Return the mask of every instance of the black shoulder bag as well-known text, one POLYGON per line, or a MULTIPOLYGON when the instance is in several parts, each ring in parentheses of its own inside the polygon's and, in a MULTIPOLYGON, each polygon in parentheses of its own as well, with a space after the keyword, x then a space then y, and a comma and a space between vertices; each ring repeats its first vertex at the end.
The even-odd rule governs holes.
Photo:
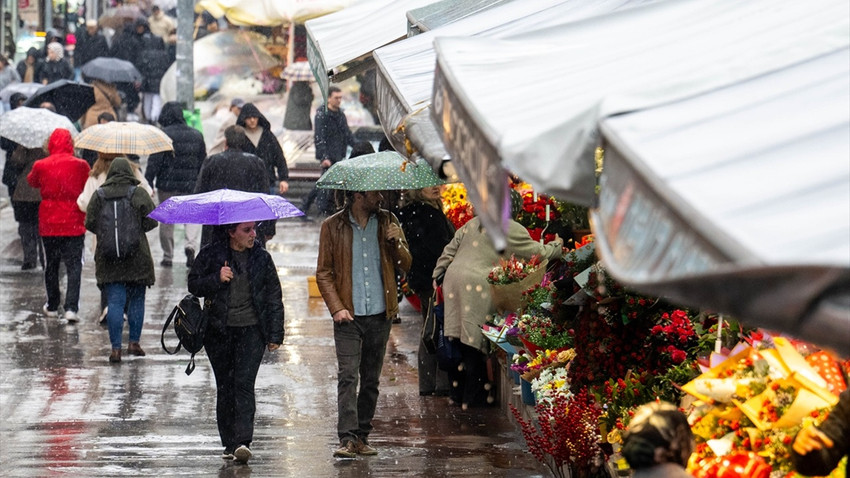
POLYGON ((192 294, 187 294, 172 311, 164 324, 161 337, 162 348, 168 354, 173 355, 179 352, 181 347, 191 354, 190 361, 185 371, 188 376, 195 370, 195 354, 204 347, 204 337, 207 326, 207 314, 201 306, 200 299, 192 294), (174 329, 179 341, 173 351, 169 350, 165 343, 165 334, 173 320, 174 329))

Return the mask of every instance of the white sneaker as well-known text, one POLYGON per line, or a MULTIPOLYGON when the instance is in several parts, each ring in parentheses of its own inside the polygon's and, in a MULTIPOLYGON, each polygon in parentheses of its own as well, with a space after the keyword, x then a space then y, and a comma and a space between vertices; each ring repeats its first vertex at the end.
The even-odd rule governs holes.
POLYGON ((46 317, 58 317, 58 311, 54 310, 52 311, 48 309, 48 306, 46 302, 43 306, 42 310, 46 317))
POLYGON ((69 310, 64 312, 64 318, 70 323, 75 323, 78 321, 78 317, 76 312, 69 310))

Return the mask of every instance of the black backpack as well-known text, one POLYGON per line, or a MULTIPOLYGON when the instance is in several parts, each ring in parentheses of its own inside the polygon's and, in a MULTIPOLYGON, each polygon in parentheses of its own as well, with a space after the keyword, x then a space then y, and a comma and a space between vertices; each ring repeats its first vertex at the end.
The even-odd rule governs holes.
POLYGON ((173 310, 164 323, 161 336, 161 344, 164 351, 171 355, 178 353, 181 347, 191 354, 190 361, 185 371, 188 376, 195 370, 195 354, 204 347, 204 338, 207 326, 207 313, 201 306, 200 299, 192 294, 187 294, 173 310), (180 341, 172 352, 165 344, 165 334, 173 320, 175 333, 180 341))
POLYGON ((142 231, 141 222, 138 213, 132 204, 132 198, 137 186, 131 186, 125 195, 120 197, 107 198, 103 189, 98 187, 97 193, 103 203, 101 208, 97 234, 97 249, 108 259, 123 259, 136 252, 139 248, 142 231))

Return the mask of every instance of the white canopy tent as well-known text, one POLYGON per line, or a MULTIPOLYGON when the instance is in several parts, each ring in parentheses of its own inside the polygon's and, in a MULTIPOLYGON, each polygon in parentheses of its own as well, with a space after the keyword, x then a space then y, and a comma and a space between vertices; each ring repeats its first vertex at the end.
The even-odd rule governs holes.
POLYGON ((274 26, 295 23, 302 23, 306 20, 324 15, 345 8, 356 0, 200 0, 195 3, 195 13, 206 11, 216 18, 226 16, 229 21, 237 25, 250 26, 274 26))
POLYGON ((338 82, 368 68, 340 68, 362 61, 370 66, 371 52, 377 48, 406 37, 407 31, 406 14, 408 10, 423 6, 434 2, 436 0, 364 0, 348 8, 319 18, 305 22, 308 38, 307 51, 309 63, 324 96, 326 96, 330 80, 338 82))
POLYGON ((566 25, 570 23, 638 5, 650 3, 656 0, 599 0, 587 1, 565 0, 525 0, 520 2, 509 2, 416 36, 378 49, 373 54, 378 67, 377 83, 378 115, 387 137, 396 149, 406 155, 406 140, 410 140, 414 149, 429 161, 436 170, 448 176, 445 171, 441 171, 449 157, 441 142, 433 143, 433 138, 440 138, 432 121, 425 121, 432 91, 436 56, 433 45, 434 38, 441 36, 478 36, 490 38, 504 38, 538 29, 566 25), (430 131, 420 131, 423 127, 430 131))
POLYGON ((831 346, 844 355, 850 353, 850 107, 850 48, 845 48, 755 79, 664 106, 606 119, 600 124, 606 153, 598 208, 593 214, 597 248, 609 272, 626 284, 646 292, 669 297, 683 303, 729 313, 750 323, 788 332, 813 342, 831 346))
MULTIPOLYGON (((843 0, 819 0, 803 3, 791 0, 752 0, 745 2, 706 2, 698 0, 657 3, 575 23, 569 29, 554 27, 503 40, 472 37, 465 38, 439 37, 434 41, 438 56, 432 101, 434 118, 442 129, 444 141, 457 167, 473 178, 493 174, 502 165, 540 189, 563 199, 589 206, 595 202, 595 174, 594 153, 598 139, 597 121, 608 116, 655 106, 735 83, 834 50, 850 44, 850 4, 843 0)), ((499 228, 506 197, 504 178, 489 177, 472 186, 480 189, 476 208, 500 247, 504 242, 499 228)))
POLYGON ((498 5, 511 2, 516 0, 442 0, 407 12, 408 28, 408 36, 413 36, 462 19, 498 5))

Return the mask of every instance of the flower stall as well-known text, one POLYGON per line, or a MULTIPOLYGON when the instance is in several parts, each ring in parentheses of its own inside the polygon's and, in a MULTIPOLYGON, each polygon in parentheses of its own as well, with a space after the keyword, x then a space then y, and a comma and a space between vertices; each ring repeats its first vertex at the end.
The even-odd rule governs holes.
MULTIPOLYGON (((624 288, 608 274, 596 255, 592 236, 579 231, 586 227, 586 211, 534 191, 526 183, 512 183, 522 202, 515 218, 537 241, 550 242, 557 234, 566 239, 563 259, 541 264, 537 258, 525 261, 507 257, 493 267, 489 279, 499 312, 481 330, 502 351, 504 373, 501 397, 522 430, 530 452, 558 477, 593 477, 630 476, 627 465, 617 452, 636 408, 655 399, 678 404, 689 417, 697 443, 688 471, 698 478, 783 478, 793 476, 789 457, 791 442, 801 427, 823 421, 839 392, 845 388, 850 364, 814 346, 746 327, 732 318, 682 307, 661 298, 646 296, 624 288)), ((458 228, 475 215, 461 183, 446 187, 443 196, 445 214, 458 228)), ((843 478, 846 459, 830 476, 843 478)))
MULTIPOLYGON (((658 298, 639 295, 615 282, 596 260, 592 242, 567 253, 562 261, 550 263, 542 279, 521 291, 517 307, 492 318, 485 336, 510 353, 510 371, 521 378, 518 394, 524 401, 509 399, 511 412, 521 427, 531 453, 550 468, 555 476, 629 476, 627 466, 616 452, 636 407, 658 399, 680 404, 689 415, 698 444, 688 471, 700 478, 758 476, 777 478, 790 474, 789 449, 794 436, 802 425, 822 421, 844 385, 847 368, 840 365, 824 350, 746 327, 727 317, 686 309, 658 298)), ((515 264, 513 259, 494 266, 494 278, 511 277, 510 271, 524 271, 527 264, 515 264)), ((831 476, 843 476, 843 463, 831 476)), ((517 281, 527 277, 519 272, 517 281)))

